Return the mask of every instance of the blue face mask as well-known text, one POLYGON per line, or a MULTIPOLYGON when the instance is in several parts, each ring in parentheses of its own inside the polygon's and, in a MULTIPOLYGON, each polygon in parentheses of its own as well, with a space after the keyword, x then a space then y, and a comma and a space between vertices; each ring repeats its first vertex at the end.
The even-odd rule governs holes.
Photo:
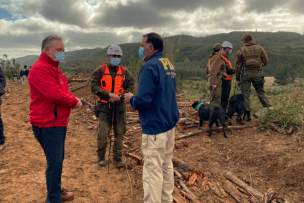
POLYGON ((118 66, 120 64, 121 60, 122 59, 116 58, 111 58, 110 63, 114 66, 118 66))
POLYGON ((140 47, 138 51, 139 57, 140 57, 142 61, 143 60, 147 57, 144 55, 144 48, 142 47, 140 47))
POLYGON ((65 53, 63 52, 57 52, 56 54, 55 52, 56 58, 55 60, 61 62, 59 63, 64 63, 65 59, 65 53))
POLYGON ((229 53, 230 56, 232 54, 232 50, 230 48, 229 53))

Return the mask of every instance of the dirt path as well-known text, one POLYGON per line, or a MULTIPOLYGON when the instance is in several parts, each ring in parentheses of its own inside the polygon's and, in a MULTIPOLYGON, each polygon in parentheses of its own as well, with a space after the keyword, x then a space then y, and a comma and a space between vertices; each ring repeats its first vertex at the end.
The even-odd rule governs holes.
MULTIPOLYGON (((175 150, 174 155, 180 159, 200 168, 204 171, 211 172, 213 180, 218 180, 224 172, 231 171, 238 176, 249 180, 253 187, 265 193, 269 187, 273 188, 277 193, 286 197, 294 203, 304 202, 304 177, 302 173, 304 165, 303 156, 303 148, 288 136, 281 135, 271 130, 260 132, 257 127, 227 132, 228 139, 224 139, 221 131, 214 133, 210 139, 205 133, 175 142, 179 145, 184 142, 185 146, 175 150)), ((125 170, 118 170, 111 163, 110 174, 107 174, 106 168, 97 167, 96 142, 96 129, 88 130, 89 123, 85 120, 89 117, 85 106, 78 110, 73 110, 70 119, 66 141, 65 158, 62 177, 63 187, 75 192, 75 198, 72 202, 113 203, 125 203, 142 202, 143 191, 142 186, 142 166, 137 164, 135 160, 126 156, 124 158, 130 166, 130 171, 134 195, 134 200, 131 195, 129 178, 125 170)), ((28 85, 23 86, 18 82, 8 87, 13 91, 6 94, 1 110, 5 128, 5 134, 7 138, 7 148, 0 155, 0 203, 34 202, 44 202, 46 195, 45 169, 47 161, 39 144, 35 139, 28 119, 30 99, 28 85), (22 101, 26 98, 27 100, 19 104, 16 103, 22 101), (22 90, 18 91, 21 86, 22 90)), ((141 156, 141 133, 137 132, 126 139, 128 146, 126 152, 132 149, 132 153, 141 156)), ((196 184, 190 187, 202 202, 211 202, 215 195, 210 191, 204 192, 200 186, 196 184)), ((92 102, 95 100, 88 87, 74 92, 79 97, 83 97, 92 102)), ((176 136, 197 129, 195 127, 184 132, 177 132, 176 136)), ((84 84, 72 84, 69 89, 74 89, 84 84)), ((140 124, 131 124, 128 128, 135 125, 140 124)), ((252 126, 254 123, 245 123, 252 126)), ((89 125, 95 128, 95 125, 89 125)))

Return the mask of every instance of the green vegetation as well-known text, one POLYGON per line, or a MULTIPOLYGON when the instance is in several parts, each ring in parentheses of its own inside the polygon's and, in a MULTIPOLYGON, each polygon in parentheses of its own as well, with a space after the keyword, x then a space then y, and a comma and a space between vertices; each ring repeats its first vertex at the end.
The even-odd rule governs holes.
POLYGON ((15 62, 17 61, 13 58, 12 59, 12 64, 11 63, 9 59, 7 54, 3 54, 3 57, 0 63, 1 68, 2 68, 7 79, 9 80, 13 79, 14 74, 20 75, 19 74, 19 72, 20 64, 15 62), (12 66, 10 65, 14 65, 12 66))

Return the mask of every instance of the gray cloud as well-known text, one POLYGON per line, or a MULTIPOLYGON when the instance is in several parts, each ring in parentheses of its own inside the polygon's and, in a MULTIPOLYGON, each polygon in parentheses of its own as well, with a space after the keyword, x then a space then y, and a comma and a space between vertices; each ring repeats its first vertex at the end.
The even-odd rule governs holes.
POLYGON ((248 12, 258 12, 258 13, 271 11, 273 9, 277 7, 287 3, 286 0, 245 0, 246 7, 245 11, 248 12))
POLYGON ((149 2, 151 6, 159 8, 163 10, 183 10, 188 11, 195 10, 200 7, 212 8, 212 9, 220 7, 226 7, 230 5, 231 7, 232 3, 231 1, 223 0, 176 0, 148 0, 151 2, 149 2))
POLYGON ((131 2, 127 5, 118 4, 117 8, 108 8, 102 13, 101 13, 94 18, 95 23, 110 27, 129 27, 138 28, 157 27, 164 26, 170 23, 175 23, 173 17, 169 16, 170 15, 165 16, 161 15, 164 14, 152 9, 145 4, 139 3, 136 4, 131 2))

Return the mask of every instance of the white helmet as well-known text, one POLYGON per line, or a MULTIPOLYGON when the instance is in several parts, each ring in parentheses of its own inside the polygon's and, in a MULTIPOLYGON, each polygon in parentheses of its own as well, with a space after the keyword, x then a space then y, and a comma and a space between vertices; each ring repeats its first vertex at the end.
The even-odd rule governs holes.
POLYGON ((123 54, 120 46, 116 45, 111 45, 108 47, 107 54, 110 55, 118 55, 123 56, 123 54))
POLYGON ((222 44, 222 45, 224 48, 229 47, 227 48, 233 49, 233 47, 231 43, 227 41, 224 41, 222 44))

